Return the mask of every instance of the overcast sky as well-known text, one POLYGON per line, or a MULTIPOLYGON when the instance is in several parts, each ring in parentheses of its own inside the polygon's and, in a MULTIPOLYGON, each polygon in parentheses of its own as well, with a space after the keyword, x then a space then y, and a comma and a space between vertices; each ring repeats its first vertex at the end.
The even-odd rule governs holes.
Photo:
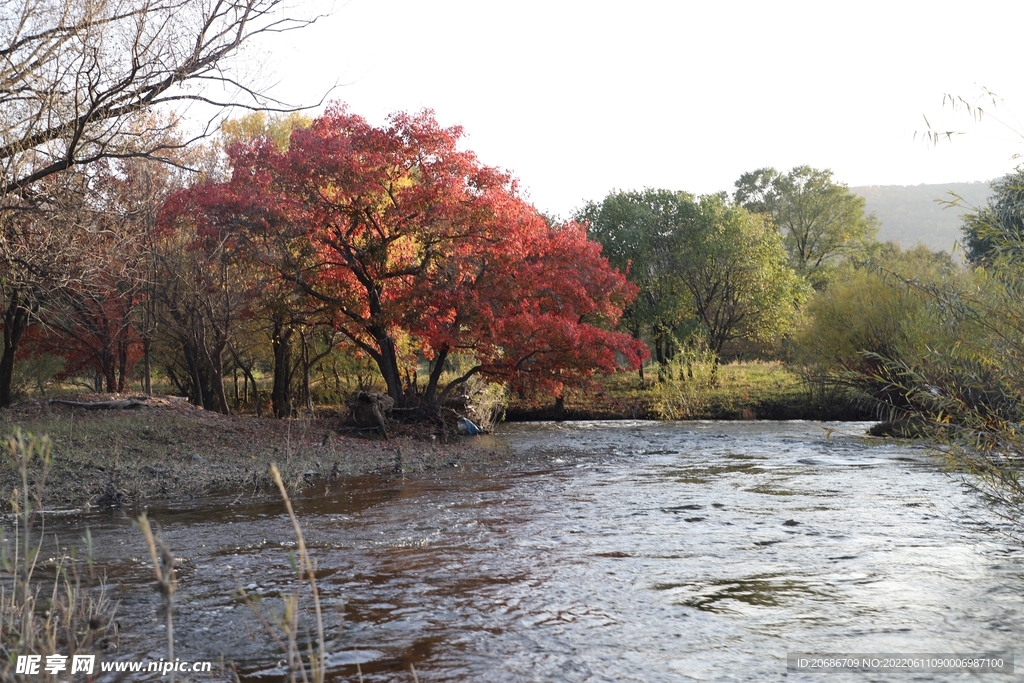
POLYGON ((1004 98, 994 113, 1019 130, 1013 111, 1024 111, 1024 80, 1020 76, 1019 32, 1024 22, 1024 3, 860 2, 618 2, 446 0, 340 0, 332 15, 314 26, 263 45, 264 74, 277 83, 273 93, 293 103, 313 103, 337 81, 332 97, 377 124, 391 111, 433 109, 442 125, 463 125, 466 145, 485 163, 512 171, 539 209, 565 217, 587 200, 600 200, 609 190, 660 187, 704 193, 730 189, 741 173, 769 165, 784 170, 800 163, 833 170, 837 179, 850 185, 934 183, 991 179, 1013 169, 1023 140, 990 118, 980 125, 942 102, 947 92, 973 100, 984 86, 1004 98), (934 147, 912 138, 925 128, 924 115, 937 130, 957 129, 967 134, 934 147))

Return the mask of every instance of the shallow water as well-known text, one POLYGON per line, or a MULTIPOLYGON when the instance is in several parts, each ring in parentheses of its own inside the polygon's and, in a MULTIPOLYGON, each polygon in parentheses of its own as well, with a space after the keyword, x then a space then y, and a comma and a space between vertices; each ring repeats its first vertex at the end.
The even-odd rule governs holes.
MULTIPOLYGON (((329 638, 336 640, 329 673, 336 680, 356 680, 356 660, 366 681, 411 680, 410 663, 424 681, 558 681, 821 680, 820 674, 786 673, 787 652, 942 653, 1013 651, 1024 635, 1024 554, 973 494, 938 468, 920 448, 864 438, 865 424, 829 424, 752 422, 714 423, 593 422, 504 426, 497 438, 508 440, 513 450, 549 452, 546 467, 387 481, 368 477, 335 483, 329 491, 296 500, 327 605, 329 638)), ((250 609, 231 597, 238 586, 265 597, 264 609, 279 606, 276 595, 290 586, 293 533, 280 502, 229 499, 186 508, 150 510, 166 542, 182 560, 175 616, 176 656, 194 660, 232 660, 246 681, 280 680, 279 657, 250 609)), ((97 560, 119 584, 120 659, 160 658, 163 644, 145 543, 126 518, 95 514, 49 521, 64 544, 90 526, 97 560)), ((828 681, 976 680, 977 674, 828 674, 828 681)), ((988 673, 980 681, 1016 681, 1013 675, 988 673)))

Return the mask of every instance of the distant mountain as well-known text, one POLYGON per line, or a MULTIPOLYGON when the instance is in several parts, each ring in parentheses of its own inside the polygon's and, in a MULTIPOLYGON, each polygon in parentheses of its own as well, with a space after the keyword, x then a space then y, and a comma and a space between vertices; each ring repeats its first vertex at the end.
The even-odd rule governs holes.
POLYGON ((989 181, 968 183, 926 184, 911 186, 875 186, 849 187, 850 191, 865 198, 867 212, 875 215, 880 222, 878 240, 898 242, 903 248, 911 248, 921 243, 933 250, 951 251, 954 243, 962 241, 960 216, 972 208, 983 206, 991 193, 989 181), (961 197, 960 206, 948 207, 940 202, 954 200, 950 192, 961 197))

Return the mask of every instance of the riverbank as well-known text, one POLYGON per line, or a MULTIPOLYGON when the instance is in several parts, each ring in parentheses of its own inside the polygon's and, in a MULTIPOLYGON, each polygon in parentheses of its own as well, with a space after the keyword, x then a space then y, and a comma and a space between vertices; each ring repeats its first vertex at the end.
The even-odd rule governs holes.
MULTIPOLYGON (((508 452, 498 441, 488 438, 462 439, 449 444, 397 429, 390 440, 360 438, 337 433, 337 419, 282 420, 222 415, 198 409, 183 401, 155 398, 147 406, 129 410, 92 411, 31 401, 0 412, 0 435, 5 438, 17 428, 38 435, 47 434, 53 442, 52 464, 46 478, 44 506, 48 509, 138 506, 152 500, 194 498, 222 492, 254 492, 275 490, 267 470, 271 463, 277 464, 288 487, 297 490, 333 479, 374 474, 392 476, 483 466, 510 465, 508 452)), ((11 491, 21 483, 5 453, 0 472, 0 510, 8 510, 11 491)), ((30 479, 37 482, 43 471, 37 461, 30 472, 30 479)))
MULTIPOLYGON (((0 412, 0 436, 5 437, 15 429, 49 435, 53 442, 52 465, 47 477, 45 506, 51 509, 139 506, 155 500, 200 498, 215 493, 273 491, 267 467, 277 463, 289 487, 296 491, 332 479, 366 475, 399 476, 463 468, 515 466, 507 449, 497 438, 465 438, 444 444, 421 429, 396 426, 389 440, 348 436, 338 431, 338 418, 279 420, 205 412, 178 398, 154 397, 134 409, 94 411, 34 399, 0 412)), ((524 400, 513 398, 506 412, 506 421, 650 419, 789 420, 870 420, 872 416, 860 405, 816 401, 797 375, 780 363, 736 363, 720 366, 716 383, 660 382, 650 372, 642 385, 636 373, 623 373, 601 378, 590 391, 567 391, 560 405, 552 395, 524 400)), ((11 492, 21 482, 7 463, 0 467, 0 510, 7 509, 11 492)), ((37 479, 43 473, 37 463, 31 477, 37 479)))
POLYGON ((702 379, 659 382, 656 368, 648 368, 643 382, 636 372, 622 373, 597 378, 595 386, 586 390, 566 390, 560 403, 554 395, 537 395, 526 398, 512 397, 505 414, 506 421, 653 419, 774 420, 870 421, 876 418, 868 406, 839 398, 816 396, 799 376, 781 362, 734 362, 720 366, 714 383, 702 379))

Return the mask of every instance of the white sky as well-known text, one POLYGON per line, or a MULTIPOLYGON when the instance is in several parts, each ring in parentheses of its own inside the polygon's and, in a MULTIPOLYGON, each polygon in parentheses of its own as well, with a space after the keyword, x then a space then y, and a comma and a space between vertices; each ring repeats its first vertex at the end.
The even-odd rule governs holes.
POLYGON ((442 124, 464 126, 467 146, 485 163, 512 171, 539 209, 565 217, 587 200, 601 200, 610 190, 661 187, 704 193, 730 189, 741 173, 769 165, 784 170, 800 163, 833 170, 837 179, 850 185, 935 183, 992 179, 1012 169, 1023 139, 989 119, 980 125, 942 105, 945 92, 974 99, 983 85, 1006 100, 994 113, 1014 124, 1013 110, 1024 111, 1024 80, 1020 75, 1020 30, 1024 23, 1024 2, 715 2, 621 1, 350 0, 322 22, 265 45, 264 72, 277 83, 272 93, 292 103, 314 103, 337 81, 332 98, 348 102, 354 112, 380 124, 390 111, 433 109, 442 124), (936 129, 964 130, 968 134, 934 147, 913 140, 913 132, 925 129, 924 114, 936 129))

